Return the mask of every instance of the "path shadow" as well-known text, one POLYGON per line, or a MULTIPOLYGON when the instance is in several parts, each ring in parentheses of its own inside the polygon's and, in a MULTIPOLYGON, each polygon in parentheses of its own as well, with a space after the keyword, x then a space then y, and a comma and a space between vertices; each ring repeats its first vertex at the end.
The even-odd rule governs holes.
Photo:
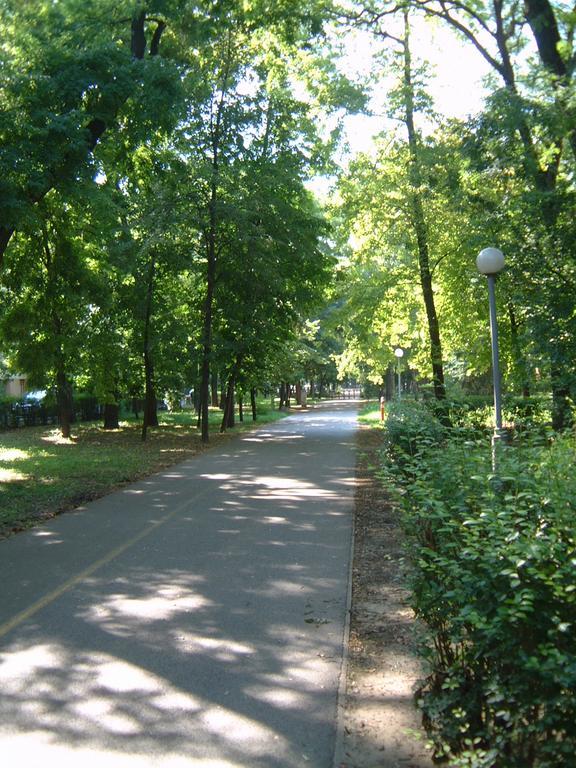
MULTIPOLYGON (((350 420, 323 408, 300 424, 301 416, 287 419, 274 429, 265 429, 120 492, 123 503, 147 506, 149 521, 189 494, 192 501, 183 511, 70 590, 7 636, 0 655, 0 748, 28 766, 80 764, 105 766, 233 766, 249 768, 329 768, 335 737, 336 692, 340 676, 352 510, 354 414, 347 403, 350 420), (194 502, 200 488, 203 502, 194 502)), ((57 548, 53 542, 66 542, 65 520, 44 528, 36 546, 57 548)))

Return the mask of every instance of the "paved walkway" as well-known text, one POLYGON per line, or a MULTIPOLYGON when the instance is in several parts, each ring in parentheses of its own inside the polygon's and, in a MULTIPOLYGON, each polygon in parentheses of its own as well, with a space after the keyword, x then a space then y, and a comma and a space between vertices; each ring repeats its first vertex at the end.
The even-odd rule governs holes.
POLYGON ((57 519, 37 529, 0 542, 0 748, 3 763, 34 768, 196 768, 331 768, 334 749, 337 692, 341 674, 353 511, 355 404, 343 403, 310 410, 244 436, 57 519))

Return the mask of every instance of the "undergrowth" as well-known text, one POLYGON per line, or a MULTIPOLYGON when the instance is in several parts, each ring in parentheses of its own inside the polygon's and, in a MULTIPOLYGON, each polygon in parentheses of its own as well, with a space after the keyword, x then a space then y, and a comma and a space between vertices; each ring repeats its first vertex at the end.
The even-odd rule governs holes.
POLYGON ((437 759, 457 768, 559 768, 575 764, 576 738, 576 479, 574 471, 576 443, 573 435, 553 437, 539 427, 524 430, 500 453, 497 471, 493 473, 489 438, 478 425, 463 418, 456 426, 446 427, 426 405, 407 401, 387 407, 386 440, 381 472, 403 507, 411 560, 413 608, 427 628, 421 648, 429 672, 417 696, 437 759))

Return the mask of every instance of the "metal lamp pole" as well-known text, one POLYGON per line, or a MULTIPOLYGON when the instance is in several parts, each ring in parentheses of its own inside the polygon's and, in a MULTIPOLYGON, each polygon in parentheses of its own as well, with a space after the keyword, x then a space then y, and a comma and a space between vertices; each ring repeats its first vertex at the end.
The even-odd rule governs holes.
POLYGON ((396 348, 394 352, 398 362, 398 398, 400 401, 401 395, 401 359, 404 354, 403 350, 400 348, 396 348))
POLYGON ((495 291, 495 281, 497 273, 503 269, 505 262, 503 253, 498 249, 490 247, 482 250, 476 260, 477 269, 487 277, 489 297, 490 319, 494 398, 495 426, 492 441, 492 463, 493 471, 496 471, 497 459, 497 446, 504 437, 502 426, 501 383, 499 360, 499 349, 495 291))

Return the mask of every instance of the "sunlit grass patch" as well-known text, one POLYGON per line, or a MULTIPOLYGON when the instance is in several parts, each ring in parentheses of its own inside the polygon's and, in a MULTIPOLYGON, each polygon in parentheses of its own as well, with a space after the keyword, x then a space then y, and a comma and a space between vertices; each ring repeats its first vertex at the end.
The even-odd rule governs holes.
POLYGON ((63 437, 58 429, 52 429, 42 437, 43 442, 50 443, 56 445, 74 445, 76 441, 75 437, 65 438, 63 437))
POLYGON ((0 447, 0 463, 17 461, 18 460, 27 459, 29 456, 28 452, 22 450, 17 448, 4 448, 0 447))
MULTIPOLYGON (((118 430, 104 430, 99 423, 74 424, 72 439, 62 439, 58 430, 52 427, 31 427, 0 433, 0 535, 31 526, 64 510, 73 508, 107 493, 124 484, 154 473, 205 450, 197 426, 197 415, 189 411, 182 413, 159 413, 159 427, 149 428, 147 441, 141 441, 141 422, 129 418, 122 421, 118 430)), ((253 423, 250 413, 229 435, 247 430, 286 415, 273 411, 261 414, 261 421, 253 423)), ((216 408, 210 415, 211 427, 210 447, 229 438, 219 434, 218 429, 222 415, 216 408)))
POLYGON ((0 467, 0 483, 8 483, 21 482, 30 479, 30 476, 20 472, 17 469, 0 467))
POLYGON ((380 407, 379 402, 373 402, 364 407, 359 414, 358 419, 361 424, 366 424, 373 427, 381 424, 380 407))

